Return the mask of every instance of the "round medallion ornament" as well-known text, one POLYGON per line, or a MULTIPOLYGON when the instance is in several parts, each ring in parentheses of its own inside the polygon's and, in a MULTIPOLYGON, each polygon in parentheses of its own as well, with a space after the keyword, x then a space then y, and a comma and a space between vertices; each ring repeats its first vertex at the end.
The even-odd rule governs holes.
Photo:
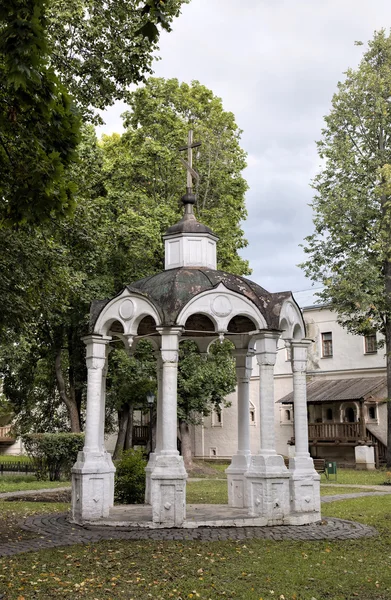
POLYGON ((216 316, 221 317, 225 317, 229 315, 232 311, 232 306, 230 300, 227 296, 223 295, 217 295, 211 302, 211 310, 216 316))
POLYGON ((123 320, 129 320, 133 317, 135 308, 133 301, 129 299, 125 299, 121 304, 119 308, 119 313, 123 320))

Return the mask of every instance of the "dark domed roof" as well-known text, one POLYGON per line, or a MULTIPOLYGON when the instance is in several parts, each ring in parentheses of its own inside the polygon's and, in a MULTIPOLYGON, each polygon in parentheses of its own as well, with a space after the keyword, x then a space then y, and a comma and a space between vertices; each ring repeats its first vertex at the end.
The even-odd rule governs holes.
POLYGON ((243 277, 220 271, 204 268, 184 268, 170 269, 128 285, 127 289, 131 292, 140 293, 152 301, 161 315, 164 325, 174 325, 180 312, 192 298, 203 292, 214 289, 221 283, 228 289, 249 299, 260 310, 266 321, 268 328, 273 329, 278 329, 279 321, 279 315, 282 303, 286 298, 291 296, 290 292, 275 294, 270 293, 255 283, 243 277))
POLYGON ((165 236, 181 233, 206 233, 212 235, 217 238, 217 237, 210 228, 198 222, 194 214, 192 213, 186 213, 179 222, 168 228, 165 234, 165 236))

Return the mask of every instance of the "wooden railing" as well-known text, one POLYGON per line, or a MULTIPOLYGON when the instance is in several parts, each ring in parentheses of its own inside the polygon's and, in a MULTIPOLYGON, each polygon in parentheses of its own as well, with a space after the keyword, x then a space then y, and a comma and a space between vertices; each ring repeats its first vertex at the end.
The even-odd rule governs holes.
POLYGON ((353 441, 361 439, 361 434, 360 423, 309 423, 308 428, 309 440, 330 440, 353 441))
POLYGON ((146 426, 133 426, 133 431, 132 435, 133 439, 133 443, 142 442, 146 443, 149 439, 149 427, 148 425, 146 426))
POLYGON ((11 429, 11 425, 6 425, 8 426, 4 426, 0 427, 0 441, 5 442, 13 442, 15 441, 14 437, 10 435, 11 429))
POLYGON ((386 458, 387 448, 385 444, 374 434, 368 429, 366 429, 366 434, 367 438, 371 441, 375 448, 375 458, 377 468, 381 464, 386 464, 386 458))

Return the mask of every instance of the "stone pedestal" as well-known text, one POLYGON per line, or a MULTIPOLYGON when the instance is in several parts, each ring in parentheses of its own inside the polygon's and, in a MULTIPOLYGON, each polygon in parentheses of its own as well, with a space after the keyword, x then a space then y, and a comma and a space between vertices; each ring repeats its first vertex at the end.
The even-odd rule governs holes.
POLYGON ((374 446, 368 446, 362 445, 364 446, 355 446, 355 455, 356 469, 361 470, 375 470, 375 461, 374 446))
POLYGON ((151 499, 151 475, 154 469, 156 462, 156 453, 150 453, 148 463, 146 468, 145 469, 146 475, 145 496, 144 495, 145 500, 145 504, 152 504, 151 499))
POLYGON ((72 490, 71 521, 75 523, 81 524, 86 521, 93 521, 109 515, 109 511, 114 502, 114 480, 115 468, 112 462, 110 453, 104 452, 96 453, 83 451, 78 453, 77 461, 72 469, 72 490))
POLYGON ((315 522, 321 519, 320 508, 320 475, 315 471, 312 458, 308 457, 299 458, 295 457, 290 459, 289 463, 290 479, 290 497, 291 513, 285 522, 294 525, 298 525, 315 522))
POLYGON ((178 455, 172 456, 158 455, 155 460, 155 465, 150 477, 150 502, 152 505, 152 519, 154 524, 158 524, 163 527, 181 527, 185 521, 186 513, 186 482, 187 476, 182 457, 178 455))
POLYGON ((248 471, 246 474, 247 486, 249 497, 249 515, 253 517, 264 517, 265 521, 264 525, 279 525, 284 524, 286 516, 288 515, 290 510, 289 493, 289 473, 285 466, 283 458, 278 455, 269 456, 267 457, 258 455, 252 457, 251 463, 248 471))
POLYGON ((232 458, 230 466, 226 469, 228 489, 228 505, 237 508, 247 507, 249 504, 249 498, 247 490, 247 486, 248 482, 245 474, 248 470, 251 460, 251 454, 245 455, 236 454, 232 458))

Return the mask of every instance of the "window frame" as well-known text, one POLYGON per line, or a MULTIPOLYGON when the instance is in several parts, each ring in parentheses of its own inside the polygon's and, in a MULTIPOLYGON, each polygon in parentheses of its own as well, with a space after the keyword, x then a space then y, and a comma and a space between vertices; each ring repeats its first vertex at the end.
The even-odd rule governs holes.
POLYGON ((378 349, 377 346, 377 340, 376 331, 372 334, 364 336, 364 354, 376 354, 378 349), (373 344, 373 349, 370 349, 369 344, 369 340, 371 340, 370 344, 373 344))
POLYGON ((329 332, 322 332, 321 335, 322 358, 332 358, 333 356, 333 345, 332 332, 328 331, 329 332), (326 336, 330 336, 330 337, 326 339, 326 336))

